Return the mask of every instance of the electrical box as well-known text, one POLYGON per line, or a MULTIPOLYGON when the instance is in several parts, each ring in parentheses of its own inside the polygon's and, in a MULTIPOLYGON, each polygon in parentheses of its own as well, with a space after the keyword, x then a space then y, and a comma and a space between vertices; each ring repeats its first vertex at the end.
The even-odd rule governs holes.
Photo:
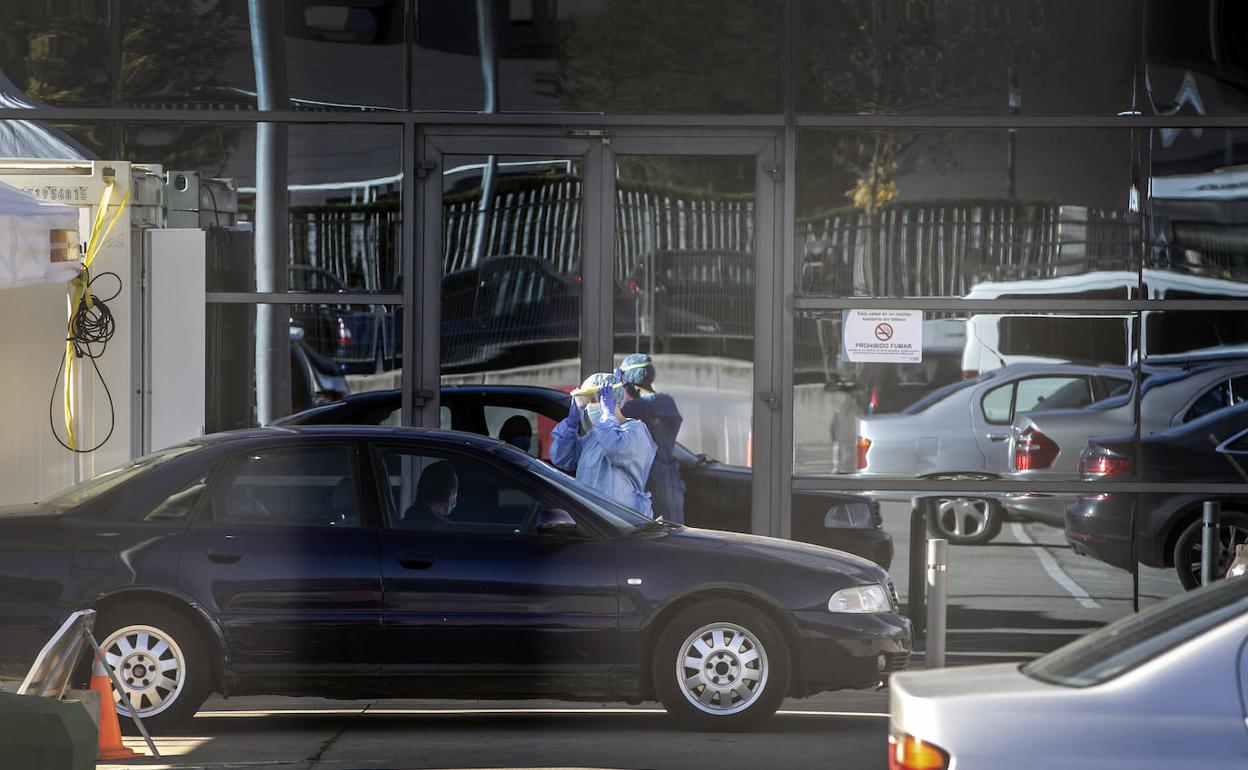
POLYGON ((59 283, 2 290, 0 303, 0 425, 0 504, 28 502, 127 462, 158 447, 202 433, 204 388, 204 245, 202 232, 165 232, 164 176, 160 167, 115 161, 69 161, 0 159, 0 181, 42 198, 78 208, 80 233, 85 240, 104 192, 106 173, 115 179, 112 205, 129 192, 132 198, 92 264, 93 293, 107 300, 117 328, 98 364, 98 375, 89 358, 80 360, 81 383, 78 402, 80 448, 100 448, 77 456, 61 446, 51 432, 66 437, 57 371, 64 354, 70 287, 59 283), (166 405, 171 397, 199 411, 172 416, 166 405))

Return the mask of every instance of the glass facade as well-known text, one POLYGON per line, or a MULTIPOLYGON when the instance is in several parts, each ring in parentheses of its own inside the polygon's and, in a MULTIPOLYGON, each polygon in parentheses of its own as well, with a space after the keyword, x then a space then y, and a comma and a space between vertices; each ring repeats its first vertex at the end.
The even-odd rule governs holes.
MULTIPOLYGON (((389 424, 459 427, 440 389, 484 385, 570 388, 638 351, 655 357, 658 389, 676 397, 685 419, 679 437, 694 462, 718 463, 746 476, 733 495, 750 500, 750 530, 782 537, 837 528, 820 494, 870 494, 897 549, 892 570, 904 601, 913 522, 956 543, 951 628, 1039 628, 1042 620, 1075 634, 1192 585, 1193 524, 1204 500, 1223 502, 1227 546, 1244 539, 1248 378, 1248 133, 1234 125, 1248 110, 1239 5, 1211 0, 1026 0, 1008 5, 980 0, 812 0, 633 2, 384 0, 340 3, 46 1, 13 9, 0 36, 0 157, 124 161, 161 167, 161 224, 206 231, 206 429, 249 427, 350 394, 399 389, 402 403, 384 412, 389 424), (907 321, 874 332, 915 341, 904 359, 868 354, 846 342, 873 312, 902 313, 907 321), (1028 579, 986 589, 971 573, 983 564, 1028 579)), ((546 460, 552 415, 493 404, 475 426, 495 436, 518 413, 540 439, 532 454, 546 460)), ((1038 633, 1029 653, 1064 640, 1038 633)))

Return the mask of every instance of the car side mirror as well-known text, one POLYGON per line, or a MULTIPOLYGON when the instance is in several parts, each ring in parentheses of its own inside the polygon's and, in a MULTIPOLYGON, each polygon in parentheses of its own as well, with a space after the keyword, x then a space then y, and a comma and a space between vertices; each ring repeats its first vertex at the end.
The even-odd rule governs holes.
POLYGON ((580 533, 580 527, 573 517, 566 511, 562 509, 543 509, 538 512, 535 528, 538 535, 568 535, 580 533))

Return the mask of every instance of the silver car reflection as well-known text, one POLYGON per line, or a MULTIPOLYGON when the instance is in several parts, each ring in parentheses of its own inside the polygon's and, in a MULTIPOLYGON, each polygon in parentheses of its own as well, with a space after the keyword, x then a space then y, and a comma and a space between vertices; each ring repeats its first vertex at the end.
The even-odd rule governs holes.
POLYGON ((1137 770, 1243 767, 1248 753, 1244 695, 1248 680, 1248 580, 1241 576, 1180 596, 1100 630, 1021 667, 1012 663, 894 674, 890 681, 891 698, 890 766, 966 770, 1103 770, 1110 767, 1137 770))
MULTIPOLYGON (((1081 408, 1131 388, 1132 372, 1124 367, 1067 364, 1022 364, 1003 367, 937 390, 898 413, 869 415, 858 420, 858 478, 995 479, 1007 472, 1010 429, 1017 416, 1032 409, 1081 408)), ((968 496, 933 499, 928 521, 934 533, 956 544, 982 543, 992 539, 998 532, 1005 512, 993 496, 968 496)))
MULTIPOLYGON (((1135 388, 1131 387, 1125 392, 1082 409, 1035 410, 1017 415, 1010 432, 1006 478, 1023 481, 1052 481, 1077 479, 1080 475, 1079 458, 1091 437, 1132 432, 1136 420, 1135 388)), ((1198 361, 1146 367, 1139 402, 1140 434, 1145 435, 1167 430, 1248 399, 1248 358, 1232 361, 1198 361)), ((1065 510, 1077 495, 1021 493, 1003 496, 1002 501, 1008 512, 1058 527, 1063 527, 1065 510)))

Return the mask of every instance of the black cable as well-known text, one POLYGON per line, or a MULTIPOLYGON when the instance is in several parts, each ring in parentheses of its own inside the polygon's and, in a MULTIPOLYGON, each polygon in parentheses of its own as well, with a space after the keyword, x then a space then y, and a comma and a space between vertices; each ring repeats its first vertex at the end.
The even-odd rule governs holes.
POLYGON ((109 441, 115 430, 116 416, 112 394, 98 366, 98 359, 104 355, 108 345, 116 331, 115 319, 107 304, 120 296, 124 286, 121 276, 113 272, 104 272, 93 278, 84 268, 83 277, 87 288, 69 320, 66 342, 72 343, 75 357, 89 359, 108 399, 110 422, 108 433, 97 445, 89 449, 73 449, 57 432, 54 408, 59 390, 58 385, 65 370, 68 350, 63 354, 53 385, 49 406, 49 422, 53 435, 64 448, 79 455, 96 451, 109 441), (105 276, 117 280, 117 291, 105 298, 98 297, 93 290, 96 282, 105 276))

